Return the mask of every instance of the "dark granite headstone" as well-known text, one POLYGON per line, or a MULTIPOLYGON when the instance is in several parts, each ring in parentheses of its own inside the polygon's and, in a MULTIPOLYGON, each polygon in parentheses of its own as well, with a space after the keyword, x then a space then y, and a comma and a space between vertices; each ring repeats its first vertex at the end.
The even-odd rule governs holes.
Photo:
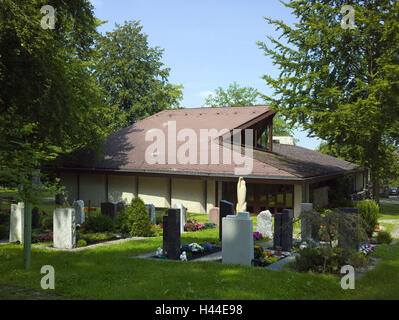
POLYGON ((121 201, 116 204, 116 209, 118 215, 121 212, 125 211, 126 207, 126 205, 125 201, 121 201))
MULTIPOLYGON (((181 237, 180 228, 180 209, 168 209, 168 215, 166 227, 167 231, 166 232, 166 245, 167 257, 168 259, 177 260, 180 258, 180 235, 181 237)), ((165 225, 164 230, 165 232, 165 225)))
POLYGON ((357 208, 339 208, 339 211, 342 213, 339 219, 338 234, 338 247, 339 247, 351 250, 358 250, 360 245, 359 237, 358 232, 358 217, 359 212, 357 208))
POLYGON ((274 213, 274 230, 273 245, 274 249, 281 247, 283 251, 290 251, 292 248, 293 226, 292 220, 293 220, 293 209, 285 209, 280 213, 274 213))
POLYGON ((222 238, 222 219, 228 215, 234 215, 234 207, 232 203, 225 200, 220 200, 219 203, 219 239, 221 242, 222 238))
POLYGON ((57 194, 55 197, 55 201, 56 205, 63 205, 65 202, 65 196, 62 194, 57 194))
POLYGON ((166 256, 167 249, 167 245, 168 241, 167 242, 168 236, 168 216, 164 214, 162 223, 163 231, 163 255, 166 256))
POLYGON ((110 217, 114 220, 116 219, 117 213, 117 207, 116 203, 112 202, 104 202, 106 203, 101 203, 101 213, 102 215, 106 215, 110 217))

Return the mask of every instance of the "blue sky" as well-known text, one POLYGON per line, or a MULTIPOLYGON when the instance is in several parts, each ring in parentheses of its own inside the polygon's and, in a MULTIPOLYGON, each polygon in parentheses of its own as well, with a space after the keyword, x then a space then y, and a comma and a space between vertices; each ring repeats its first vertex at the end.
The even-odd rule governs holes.
MULTIPOLYGON (((114 29, 115 23, 122 24, 126 21, 135 20, 140 20, 143 27, 143 32, 147 34, 149 42, 152 47, 159 46, 165 50, 162 60, 166 67, 172 68, 169 79, 171 83, 184 85, 183 91, 184 97, 181 105, 186 108, 203 106, 206 96, 220 86, 226 89, 231 82, 235 81, 241 86, 251 86, 263 93, 271 95, 272 91, 261 77, 265 74, 276 76, 279 70, 257 45, 257 41, 266 41, 266 35, 278 36, 273 26, 267 24, 263 17, 267 16, 276 19, 280 19, 289 24, 293 23, 294 19, 289 10, 277 0, 170 0, 166 1, 158 0, 90 0, 95 8, 95 14, 99 19, 109 21, 100 27, 99 32, 110 31, 114 29)), ((299 139, 298 145, 314 150, 318 145, 320 140, 313 138, 308 138, 306 133, 300 130, 294 130, 294 136, 299 139)))

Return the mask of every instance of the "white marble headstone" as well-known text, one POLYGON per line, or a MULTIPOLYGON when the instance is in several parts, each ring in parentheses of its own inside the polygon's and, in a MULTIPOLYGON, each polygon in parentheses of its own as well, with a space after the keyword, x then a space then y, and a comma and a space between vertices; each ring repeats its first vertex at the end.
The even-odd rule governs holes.
POLYGON ((76 247, 76 231, 75 210, 71 208, 59 208, 54 210, 53 221, 53 229, 54 235, 53 244, 55 248, 67 249, 71 249, 76 247))
POLYGON ((10 223, 10 227, 9 242, 13 242, 20 241, 20 243, 23 243, 24 239, 24 202, 20 202, 17 204, 11 204, 10 223))
POLYGON ((228 263, 244 265, 251 265, 251 262, 254 258, 253 226, 252 220, 249 217, 249 213, 245 213, 239 212, 237 216, 233 215, 229 215, 222 219, 222 263, 228 263))
POLYGON ((257 217, 257 232, 261 233, 263 237, 273 238, 273 224, 272 215, 269 210, 267 210, 259 213, 257 217))
POLYGON ((186 222, 187 224, 186 215, 186 209, 183 204, 179 203, 180 204, 175 204, 174 207, 175 208, 180 210, 180 219, 181 229, 181 233, 183 233, 185 232, 184 229, 186 222))

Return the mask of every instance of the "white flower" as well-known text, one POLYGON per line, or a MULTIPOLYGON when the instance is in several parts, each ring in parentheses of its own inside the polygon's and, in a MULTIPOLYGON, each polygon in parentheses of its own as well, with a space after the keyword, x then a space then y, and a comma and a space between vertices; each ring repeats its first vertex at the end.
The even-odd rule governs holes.
POLYGON ((187 258, 186 253, 184 250, 183 252, 180 256, 180 260, 183 261, 187 261, 187 258))
POLYGON ((192 243, 188 246, 190 246, 192 252, 203 251, 204 249, 203 247, 196 243, 192 243))
POLYGON ((163 250, 160 248, 158 248, 156 252, 156 256, 161 256, 163 254, 163 250))

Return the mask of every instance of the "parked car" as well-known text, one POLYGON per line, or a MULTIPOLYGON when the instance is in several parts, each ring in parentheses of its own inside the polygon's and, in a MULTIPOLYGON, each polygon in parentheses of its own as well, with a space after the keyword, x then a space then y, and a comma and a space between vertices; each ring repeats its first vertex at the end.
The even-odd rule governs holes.
POLYGON ((399 195, 399 188, 397 187, 391 187, 389 193, 391 195, 399 195))

